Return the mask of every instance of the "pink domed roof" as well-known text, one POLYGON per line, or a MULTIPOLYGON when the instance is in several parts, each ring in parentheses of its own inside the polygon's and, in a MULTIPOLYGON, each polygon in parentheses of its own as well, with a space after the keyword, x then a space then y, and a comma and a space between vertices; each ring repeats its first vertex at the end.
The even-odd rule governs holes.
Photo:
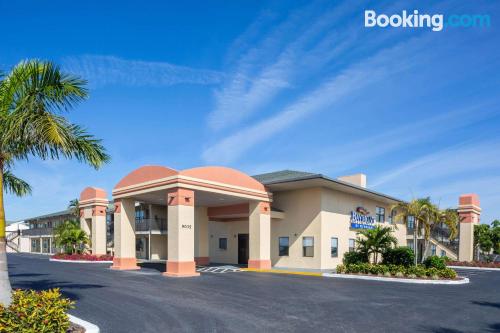
POLYGON ((93 187, 87 187, 81 192, 79 201, 83 201, 93 199, 107 199, 107 195, 105 190, 99 188, 93 187))
POLYGON ((176 170, 161 166, 143 166, 131 172, 126 176, 120 180, 116 186, 114 187, 115 189, 133 185, 150 181, 168 177, 179 174, 176 170))
POLYGON ((206 167, 200 167, 189 169, 184 170, 178 173, 181 175, 211 181, 218 182, 230 185, 242 187, 260 191, 265 191, 265 186, 253 178, 242 172, 231 168, 215 166, 208 166, 206 167))

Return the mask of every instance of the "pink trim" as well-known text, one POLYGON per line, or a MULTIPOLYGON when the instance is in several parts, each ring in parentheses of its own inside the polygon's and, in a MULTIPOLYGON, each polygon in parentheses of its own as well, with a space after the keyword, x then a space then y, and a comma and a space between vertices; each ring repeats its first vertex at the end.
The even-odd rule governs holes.
POLYGON ((250 259, 248 262, 248 268, 259 269, 270 269, 271 267, 271 261, 269 260, 264 260, 250 259))
POLYGON ((163 275, 170 277, 190 277, 199 276, 200 274, 196 272, 196 268, 195 261, 175 261, 167 260, 167 271, 163 275))
POLYGON ((179 205, 190 206, 194 206, 194 191, 186 189, 180 188, 176 188, 172 190, 167 192, 167 202, 168 206, 175 206, 179 205))
POLYGON ((120 180, 120 182, 113 188, 115 189, 129 186, 168 177, 179 174, 176 170, 169 168, 161 166, 143 166, 133 171, 120 180))
POLYGON ((107 199, 107 195, 105 190, 99 188, 93 187, 87 187, 81 192, 80 196, 79 201, 83 201, 95 199, 107 199))
POLYGON ((114 202, 114 213, 121 213, 121 200, 117 199, 115 199, 114 202))
POLYGON ((137 264, 136 258, 122 258, 114 257, 113 260, 113 265, 109 268, 116 270, 139 270, 140 268, 137 264))
POLYGON ((215 166, 207 166, 205 167, 201 167, 184 170, 179 173, 181 175, 216 182, 218 182, 235 186, 243 187, 260 191, 265 191, 265 186, 253 178, 242 172, 237 170, 225 167, 215 166))
POLYGON ((271 211, 270 204, 269 202, 261 202, 259 203, 260 213, 266 215, 270 215, 271 211))
POLYGON ((210 258, 208 257, 196 257, 194 258, 196 265, 200 265, 203 266, 209 265, 210 261, 210 258))

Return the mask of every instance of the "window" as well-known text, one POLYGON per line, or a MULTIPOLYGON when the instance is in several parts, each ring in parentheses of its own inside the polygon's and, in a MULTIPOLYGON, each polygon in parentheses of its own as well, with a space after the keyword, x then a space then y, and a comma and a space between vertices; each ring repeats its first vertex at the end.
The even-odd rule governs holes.
POLYGON ((446 255, 446 251, 445 250, 441 250, 440 255, 441 257, 445 257, 446 255))
POLYGON ((303 237, 303 256, 306 257, 313 257, 314 255, 314 237, 303 237))
POLYGON ((409 230, 413 230, 415 226, 415 221, 414 216, 408 216, 407 219, 407 227, 409 230))
POLYGON ((413 250, 414 250, 414 244, 413 240, 407 240, 407 246, 413 250))
POLYGON ((381 207, 376 207, 376 221, 379 222, 385 222, 385 208, 381 207))
POLYGON ((355 250, 355 239, 349 239, 349 252, 354 252, 355 250))
POLYGON ((396 211, 394 208, 391 212, 391 213, 388 219, 390 224, 396 223, 395 219, 397 214, 396 215, 396 211))
POLYGON ((288 256, 289 254, 289 237, 279 237, 279 256, 288 256))
POLYGON ((223 250, 227 250, 227 238, 219 238, 219 249, 223 250))
POLYGON ((331 257, 334 258, 338 257, 338 238, 331 238, 331 257))
POLYGON ((431 253, 433 256, 436 255, 436 246, 437 245, 433 244, 431 246, 431 253))

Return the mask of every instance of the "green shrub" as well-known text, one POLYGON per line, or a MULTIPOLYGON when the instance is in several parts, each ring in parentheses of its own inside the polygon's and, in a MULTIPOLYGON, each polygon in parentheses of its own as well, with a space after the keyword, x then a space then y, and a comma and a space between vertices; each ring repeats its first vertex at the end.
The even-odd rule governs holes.
POLYGON ((417 277, 426 277, 427 275, 427 271, 425 267, 421 265, 417 265, 419 266, 411 266, 407 268, 406 267, 406 272, 405 272, 407 276, 413 275, 417 277))
POLYGON ((438 277, 439 275, 440 269, 433 267, 431 267, 426 269, 426 276, 433 278, 438 277))
POLYGON ((59 289, 38 292, 33 290, 15 290, 12 295, 12 304, 7 309, 0 304, 0 332, 11 333, 65 333, 69 327, 70 323, 66 312, 73 307, 74 302, 61 296, 59 289))
POLYGON ((439 271, 439 277, 446 279, 456 279, 457 275, 456 271, 452 269, 447 267, 447 268, 440 270, 439 271))
POLYGON ((336 269, 336 273, 341 274, 345 273, 346 271, 346 267, 344 265, 340 264, 341 265, 337 265, 336 269))
POLYGON ((424 262, 425 267, 430 268, 444 269, 446 268, 446 264, 445 260, 441 257, 435 256, 430 256, 426 258, 424 262))
POLYGON ((393 275, 397 275, 399 273, 405 274, 405 267, 400 265, 390 265, 388 266, 389 272, 393 275))
POLYGON ((447 263, 452 261, 451 258, 450 258, 446 256, 442 256, 441 258, 443 259, 446 264, 447 264, 447 263))
POLYGON ((413 265, 415 257, 412 249, 408 247, 397 247, 395 248, 390 248, 386 250, 383 254, 383 259, 382 263, 388 265, 392 264, 395 265, 401 265, 405 267, 409 267, 409 266, 413 265))
POLYGON ((367 263, 369 262, 368 257, 367 255, 360 252, 355 251, 353 252, 348 252, 344 253, 343 262, 344 265, 354 264, 367 263))

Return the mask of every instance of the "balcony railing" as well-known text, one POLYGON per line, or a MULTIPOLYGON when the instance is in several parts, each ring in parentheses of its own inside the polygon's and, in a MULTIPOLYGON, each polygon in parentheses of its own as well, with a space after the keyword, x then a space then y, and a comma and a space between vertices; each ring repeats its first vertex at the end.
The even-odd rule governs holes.
POLYGON ((21 232, 23 236, 39 236, 52 235, 53 233, 53 228, 32 228, 34 229, 30 229, 22 230, 21 232))
POLYGON ((167 220, 164 218, 157 218, 155 219, 136 219, 135 224, 136 228, 136 232, 146 232, 153 231, 166 232, 167 230, 167 220))

